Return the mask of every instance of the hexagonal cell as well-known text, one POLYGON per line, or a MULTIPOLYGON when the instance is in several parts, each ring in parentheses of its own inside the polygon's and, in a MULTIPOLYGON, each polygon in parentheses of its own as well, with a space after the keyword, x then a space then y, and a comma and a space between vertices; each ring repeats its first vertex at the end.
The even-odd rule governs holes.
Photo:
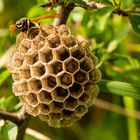
POLYGON ((95 67, 93 63, 92 59, 88 58, 90 57, 86 57, 82 59, 80 64, 80 68, 86 72, 89 72, 90 71, 95 67))
POLYGON ((23 83, 14 83, 13 86, 13 90, 16 96, 24 95, 27 94, 28 90, 29 90, 28 86, 26 82, 21 82, 23 83))
POLYGON ((33 93, 28 93, 28 95, 26 97, 27 102, 32 106, 36 106, 38 104, 37 95, 33 93))
POLYGON ((37 116, 39 113, 39 111, 37 107, 33 107, 30 105, 25 105, 25 108, 28 113, 34 116, 37 116))
POLYGON ((76 115, 81 117, 82 116, 88 111, 88 108, 84 105, 79 105, 74 112, 75 112, 76 115))
POLYGON ((54 101, 49 105, 51 112, 57 113, 62 111, 63 107, 63 103, 61 102, 54 101))
POLYGON ((96 88, 96 85, 93 83, 86 83, 84 86, 84 90, 87 94, 88 93, 92 91, 96 88))
POLYGON ((25 79, 30 79, 31 77, 30 69, 20 69, 20 77, 21 77, 25 79))
POLYGON ((55 90, 52 91, 52 95, 55 101, 62 102, 67 98, 68 94, 68 93, 67 89, 65 89, 61 87, 56 87, 55 90))
POLYGON ((84 104, 90 100, 90 96, 86 93, 84 92, 79 99, 79 102, 83 104, 84 104))
POLYGON ((85 52, 84 48, 80 47, 76 47, 71 49, 71 53, 73 57, 79 60, 85 57, 85 52))
POLYGON ((12 77, 14 81, 19 81, 20 80, 20 76, 19 73, 12 73, 12 77))
POLYGON ((96 69, 96 68, 92 70, 89 74, 89 79, 92 83, 96 83, 100 80, 101 76, 101 71, 100 73, 99 69, 96 69))
POLYGON ((37 64, 32 66, 31 69, 31 73, 32 77, 38 78, 44 75, 46 71, 45 68, 45 66, 41 63, 37 63, 37 64))
POLYGON ((26 105, 27 103, 26 99, 26 95, 23 95, 19 96, 19 99, 22 105, 26 105))
POLYGON ((58 113, 50 113, 49 115, 49 119, 55 121, 60 121, 62 116, 62 114, 58 113))
POLYGON ((45 25, 41 26, 42 31, 43 31, 48 35, 55 33, 56 33, 56 30, 54 26, 50 25, 43 24, 45 25))
POLYGON ((61 40, 62 38, 62 43, 67 47, 69 47, 67 48, 73 47, 78 44, 78 43, 75 37, 71 35, 67 36, 62 36, 61 40))
POLYGON ((25 62, 30 65, 32 65, 37 62, 39 61, 38 53, 36 51, 34 54, 30 55, 25 55, 25 62))
POLYGON ((94 55, 90 53, 88 56, 88 57, 92 59, 94 65, 96 66, 98 63, 98 58, 94 55))
POLYGON ((65 70, 71 73, 72 73, 76 72, 79 68, 79 64, 78 63, 75 59, 71 58, 67 59, 64 63, 65 65, 64 66, 65 70))
POLYGON ((17 67, 18 68, 22 66, 23 64, 24 59, 21 53, 16 53, 12 56, 12 60, 11 63, 12 61, 11 65, 17 67))
POLYGON ((69 52, 70 51, 65 48, 66 47, 61 46, 57 51, 56 49, 57 55, 57 59, 61 60, 62 61, 63 61, 69 57, 70 56, 69 52))
POLYGON ((74 111, 78 105, 78 103, 77 99, 74 98, 70 96, 70 97, 67 98, 64 103, 64 108, 67 110, 74 111))
POLYGON ((45 121, 49 120, 49 116, 47 115, 45 115, 39 114, 39 118, 43 121, 45 121))
POLYGON ((53 58, 52 50, 48 49, 48 50, 45 51, 47 52, 39 52, 39 59, 43 62, 47 63, 51 61, 53 58))
POLYGON ((44 104, 39 104, 38 106, 38 110, 39 110, 41 114, 46 115, 48 115, 50 113, 50 109, 48 105, 44 104))
POLYGON ((86 55, 89 55, 90 53, 90 46, 88 42, 84 40, 82 40, 82 42, 81 40, 79 45, 80 47, 85 49, 86 55))
POLYGON ((44 90, 43 90, 39 92, 37 96, 38 100, 40 103, 49 104, 52 100, 52 98, 51 93, 44 90))
POLYGON ((65 118, 71 118, 74 112, 69 110, 64 109, 62 113, 63 114, 63 118, 67 119, 65 118))
POLYGON ((34 39, 36 35, 37 36, 39 33, 39 28, 37 27, 33 27, 29 29, 27 35, 28 39, 34 39))
POLYGON ((75 76, 74 74, 75 81, 81 84, 83 84, 87 83, 89 79, 88 74, 80 70, 77 72, 76 72, 75 76))
POLYGON ((44 89, 49 90, 50 90, 55 87, 57 83, 56 82, 56 78, 55 77, 50 75, 50 76, 45 77, 41 80, 42 86, 44 89))
POLYGON ((23 53, 26 53, 31 47, 31 41, 28 39, 23 39, 19 46, 19 51, 23 53))
POLYGON ((63 127, 69 127, 71 125, 72 121, 71 119, 64 119, 60 121, 60 125, 63 127))
POLYGON ((75 98, 79 98, 79 95, 80 97, 83 92, 83 86, 77 83, 74 83, 69 89, 70 95, 75 98))
POLYGON ((58 85, 62 85, 61 86, 63 85, 65 87, 70 86, 72 83, 73 82, 72 75, 68 74, 70 73, 63 72, 59 74, 57 80, 58 78, 58 85))
POLYGON ((56 34, 52 34, 47 37, 47 38, 51 45, 50 47, 52 48, 56 48, 61 44, 60 41, 60 37, 56 34))
POLYGON ((33 40, 33 42, 32 47, 37 50, 39 50, 45 46, 45 38, 43 36, 37 35, 33 40))
POLYGON ((59 61, 54 61, 48 66, 49 68, 50 73, 58 74, 58 73, 62 71, 62 63, 59 61))
POLYGON ((70 32, 69 28, 65 25, 64 24, 57 27, 57 31, 61 36, 65 36, 70 34, 70 32))
POLYGON ((42 88, 42 84, 41 84, 40 80, 35 79, 31 79, 28 83, 29 89, 32 91, 37 92, 42 88))

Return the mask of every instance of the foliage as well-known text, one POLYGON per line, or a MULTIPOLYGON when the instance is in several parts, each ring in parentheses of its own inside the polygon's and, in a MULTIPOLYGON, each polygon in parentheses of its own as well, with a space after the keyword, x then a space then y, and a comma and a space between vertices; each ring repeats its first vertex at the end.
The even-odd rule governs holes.
MULTIPOLYGON (((99 98, 121 106, 135 110, 139 109, 140 89, 140 35, 140 0, 95 0, 96 3, 97 1, 108 6, 103 9, 98 9, 88 10, 81 8, 76 8, 72 11, 67 24, 75 35, 80 38, 84 38, 88 39, 91 45, 91 49, 94 54, 98 56, 99 62, 98 66, 102 73, 102 79, 99 85, 101 91, 99 95, 99 98)), ((76 124, 70 128, 63 128, 59 129, 49 128, 46 123, 42 122, 37 118, 32 118, 28 126, 40 133, 50 137, 55 140, 65 140, 66 138, 69 140, 73 139, 74 140, 101 140, 105 139, 110 140, 138 140, 140 136, 137 134, 139 133, 138 128, 140 125, 136 119, 132 119, 107 111, 105 111, 94 106, 89 111, 78 124, 76 124)), ((30 18, 52 12, 53 13, 58 9, 56 8, 50 11, 46 8, 39 7, 39 5, 44 4, 47 0, 29 0, 31 1, 23 0, 1 0, 0 3, 0 65, 0 109, 12 112, 16 112, 20 107, 18 99, 13 95, 11 87, 12 87, 12 79, 9 72, 6 67, 7 61, 9 58, 11 46, 14 45, 16 36, 19 31, 10 32, 8 28, 9 24, 11 24, 21 17, 29 16, 30 18)), ((17 132, 17 127, 14 123, 0 119, 0 139, 5 140, 14 140, 17 132)), ((71 0, 69 1, 65 0, 66 4, 71 3, 77 3, 83 7, 87 7, 86 3, 81 0, 71 0)), ((31 140, 38 139, 26 132, 25 140, 31 140)), ((42 23, 52 24, 52 19, 39 21, 42 23)), ((53 6, 56 7, 60 4, 53 6)))

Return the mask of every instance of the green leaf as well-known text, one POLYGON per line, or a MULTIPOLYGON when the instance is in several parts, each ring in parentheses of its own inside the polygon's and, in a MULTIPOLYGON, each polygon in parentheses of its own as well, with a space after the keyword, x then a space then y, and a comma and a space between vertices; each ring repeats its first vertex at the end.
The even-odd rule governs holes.
POLYGON ((3 126, 2 126, 0 134, 3 140, 16 140, 17 132, 18 128, 17 127, 14 123, 7 121, 6 122, 3 126))
POLYGON ((126 96, 131 97, 136 99, 140 99, 140 95, 139 90, 140 92, 140 86, 139 86, 129 83, 116 81, 102 80, 99 82, 99 86, 100 90, 105 92, 118 95, 122 96, 126 96))
POLYGON ((0 87, 2 85, 5 80, 9 77, 10 73, 8 70, 6 70, 0 74, 0 87))
POLYGON ((137 32, 139 35, 140 33, 140 16, 136 15, 130 15, 129 18, 130 22, 132 26, 136 33, 137 32))

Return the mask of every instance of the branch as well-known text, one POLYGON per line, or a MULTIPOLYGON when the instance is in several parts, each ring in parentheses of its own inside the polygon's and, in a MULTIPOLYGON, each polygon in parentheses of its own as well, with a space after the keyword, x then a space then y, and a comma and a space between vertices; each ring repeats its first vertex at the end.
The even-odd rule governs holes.
POLYGON ((75 5, 76 4, 68 4, 67 6, 63 5, 62 4, 59 8, 58 14, 60 15, 60 18, 56 18, 54 21, 53 25, 56 26, 63 24, 66 24, 68 18, 72 10, 74 9, 75 5))
POLYGON ((140 112, 138 111, 133 110, 126 108, 121 107, 121 106, 110 103, 106 101, 99 99, 95 99, 97 100, 94 100, 93 104, 96 106, 106 110, 114 112, 124 116, 139 120, 140 120, 140 112))
POLYGON ((20 108, 22 109, 20 111, 16 113, 12 113, 1 110, 0 111, 0 117, 4 119, 4 120, 8 120, 13 122, 17 124, 18 125, 24 120, 26 113, 24 108, 20 108))
POLYGON ((88 10, 99 9, 103 9, 109 7, 108 5, 103 4, 96 2, 84 2, 84 4, 82 5, 75 3, 76 8, 77 7, 81 7, 88 10))

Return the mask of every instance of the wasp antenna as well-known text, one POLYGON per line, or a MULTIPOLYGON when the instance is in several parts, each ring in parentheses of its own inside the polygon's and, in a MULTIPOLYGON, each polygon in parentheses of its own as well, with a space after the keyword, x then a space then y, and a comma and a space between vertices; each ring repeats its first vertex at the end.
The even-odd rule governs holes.
POLYGON ((58 14, 45 14, 47 15, 42 15, 31 19, 32 21, 36 21, 47 18, 60 18, 60 15, 58 14))
POLYGON ((14 31, 16 28, 17 27, 13 24, 14 25, 9 25, 9 29, 10 31, 14 31))

